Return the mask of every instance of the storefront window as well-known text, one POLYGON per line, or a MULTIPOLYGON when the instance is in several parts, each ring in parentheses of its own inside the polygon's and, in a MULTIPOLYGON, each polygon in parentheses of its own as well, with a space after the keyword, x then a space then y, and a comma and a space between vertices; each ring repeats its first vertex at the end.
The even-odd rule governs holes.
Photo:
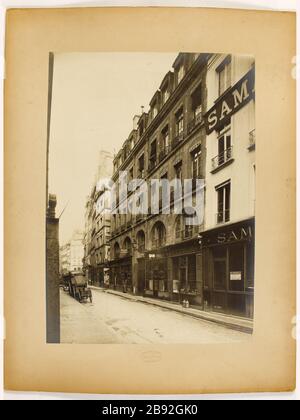
POLYGON ((227 252, 226 247, 216 247, 213 251, 214 276, 213 277, 214 289, 219 290, 226 290, 227 268, 227 252))
POLYGON ((246 246, 246 290, 252 292, 254 288, 254 248, 253 243, 248 243, 246 246))
POLYGON ((229 247, 229 290, 236 291, 244 291, 244 244, 234 244, 229 247))

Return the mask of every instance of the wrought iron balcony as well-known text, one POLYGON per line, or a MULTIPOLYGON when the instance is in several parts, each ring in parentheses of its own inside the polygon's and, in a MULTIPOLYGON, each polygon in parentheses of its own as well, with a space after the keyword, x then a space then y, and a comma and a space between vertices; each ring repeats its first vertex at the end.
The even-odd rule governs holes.
POLYGON ((188 124, 188 133, 192 132, 195 127, 199 125, 202 121, 203 117, 202 118, 202 113, 200 113, 195 116, 194 117, 188 124))
POLYGON ((160 152, 159 155, 159 162, 160 162, 167 156, 170 151, 170 150, 169 146, 164 147, 160 152))
POLYGON ((256 135, 255 134, 255 129, 251 131, 250 130, 249 137, 249 145, 248 149, 251 150, 255 148, 256 135))
POLYGON ((233 146, 231 146, 218 155, 213 158, 212 159, 212 170, 214 170, 221 166, 232 159, 233 159, 233 146))
POLYGON ((149 171, 151 171, 155 168, 156 164, 157 164, 156 159, 154 160, 150 160, 149 165, 149 171))
POLYGON ((172 144, 173 149, 174 148, 177 147, 178 144, 182 141, 183 141, 184 137, 184 133, 183 131, 179 133, 174 137, 172 144))

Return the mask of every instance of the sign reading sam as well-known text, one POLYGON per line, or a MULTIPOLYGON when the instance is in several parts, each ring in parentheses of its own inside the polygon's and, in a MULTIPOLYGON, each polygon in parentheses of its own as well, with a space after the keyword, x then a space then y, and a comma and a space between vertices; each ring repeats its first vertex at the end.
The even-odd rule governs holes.
POLYGON ((223 96, 216 102, 215 106, 208 111, 205 115, 204 118, 206 130, 207 135, 208 135, 215 130, 218 130, 230 117, 244 106, 254 97, 255 93, 255 71, 253 67, 245 76, 241 79, 223 96))

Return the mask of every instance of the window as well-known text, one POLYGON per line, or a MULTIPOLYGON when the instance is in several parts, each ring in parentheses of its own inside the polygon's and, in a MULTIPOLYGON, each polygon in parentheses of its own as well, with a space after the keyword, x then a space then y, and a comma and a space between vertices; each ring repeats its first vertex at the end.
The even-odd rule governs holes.
POLYGON ((154 226, 152 232, 152 244, 153 248, 158 248, 164 246, 166 242, 166 231, 165 227, 162 222, 157 222, 154 226))
POLYGON ((218 155, 214 158, 212 160, 212 168, 213 170, 224 164, 232 159, 233 153, 231 139, 231 129, 230 125, 226 125, 219 133, 218 138, 218 155))
POLYGON ((175 235, 176 239, 181 239, 181 233, 182 229, 181 222, 181 217, 178 217, 175 224, 175 235))
POLYGON ((168 125, 162 130, 161 135, 162 133, 162 150, 164 157, 169 150, 169 129, 168 125))
POLYGON ((218 165, 220 165, 224 163, 232 157, 231 144, 231 131, 230 126, 226 126, 219 134, 218 141, 218 155, 219 157, 218 161, 218 165))
POLYGON ((157 116, 158 112, 157 106, 156 102, 155 102, 152 107, 151 113, 152 117, 152 120, 157 116))
POLYGON ((182 181, 182 163, 181 161, 174 166, 175 174, 175 178, 177 178, 177 179, 182 181))
POLYGON ((183 108, 179 108, 181 109, 175 114, 176 123, 175 121, 175 137, 176 135, 175 141, 181 141, 183 138, 183 108))
POLYGON ((157 141, 155 140, 151 143, 150 150, 150 170, 154 168, 156 164, 157 154, 157 141))
POLYGON ((193 179, 199 179, 201 175, 201 146, 200 146, 191 153, 192 157, 192 175, 193 179))
POLYGON ((140 252, 144 252, 145 250, 145 233, 143 231, 139 231, 137 235, 137 241, 138 251, 140 252))
POLYGON ((244 291, 244 246, 240 244, 232 244, 229 249, 229 290, 234 291, 244 291))
POLYGON ((216 290, 226 290, 227 288, 227 252, 226 247, 214 247, 212 251, 213 253, 213 263, 214 267, 213 272, 213 288, 216 290))
POLYGON ((185 73, 184 70, 184 66, 182 65, 178 68, 177 77, 177 84, 179 84, 183 78, 185 73))
POLYGON ((132 167, 129 171, 129 181, 133 180, 134 175, 134 171, 132 167))
POLYGON ((216 187, 217 195, 217 223, 221 223, 228 222, 230 219, 230 200, 231 186, 230 181, 227 181, 227 182, 218 187, 216 187))
POLYGON ((170 97, 170 93, 168 89, 168 87, 164 88, 164 89, 162 93, 162 96, 163 104, 165 104, 169 98, 170 97))
POLYGON ((200 86, 196 88, 196 89, 192 94, 192 106, 193 118, 196 124, 200 122, 201 122, 202 116, 202 93, 201 86, 200 86))
POLYGON ((219 96, 221 96, 231 85, 231 57, 227 57, 225 61, 218 67, 217 71, 218 75, 219 91, 219 96))
POLYGON ((145 160, 144 155, 145 154, 141 155, 138 161, 138 176, 142 178, 145 176, 145 160))
POLYGON ((184 223, 184 235, 185 239, 191 238, 193 235, 193 225, 191 225, 188 217, 186 217, 184 223))

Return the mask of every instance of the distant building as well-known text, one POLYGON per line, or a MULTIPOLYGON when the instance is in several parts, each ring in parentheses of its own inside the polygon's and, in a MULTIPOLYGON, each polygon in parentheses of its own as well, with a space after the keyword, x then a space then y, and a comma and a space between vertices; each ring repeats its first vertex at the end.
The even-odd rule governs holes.
POLYGON ((67 243, 60 247, 60 273, 63 274, 69 272, 75 273, 82 271, 83 265, 84 250, 83 239, 84 236, 82 231, 78 230, 75 230, 71 238, 67 243))
POLYGON ((84 246, 83 269, 87 277, 90 284, 99 286, 103 286, 109 282, 108 273, 109 271, 108 262, 110 250, 109 242, 110 238, 110 225, 111 221, 110 210, 110 194, 106 183, 101 184, 101 181, 110 179, 112 172, 112 165, 113 157, 108 151, 100 151, 99 156, 98 167, 95 182, 89 195, 86 202, 85 213, 85 229, 83 242, 84 246))

